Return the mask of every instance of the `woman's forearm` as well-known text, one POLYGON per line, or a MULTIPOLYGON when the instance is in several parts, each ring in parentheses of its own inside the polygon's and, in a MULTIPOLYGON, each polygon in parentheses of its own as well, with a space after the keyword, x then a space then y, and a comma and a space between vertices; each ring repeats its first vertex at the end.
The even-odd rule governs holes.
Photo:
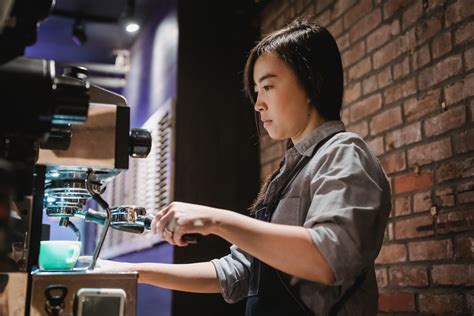
POLYGON ((221 289, 217 279, 215 268, 211 262, 200 262, 202 263, 184 264, 172 264, 150 263, 143 263, 131 264, 130 270, 137 271, 139 274, 139 283, 144 283, 174 290, 201 293, 220 293, 221 289))
POLYGON ((305 228, 298 226, 294 226, 274 224, 256 220, 230 211, 222 210, 221 214, 216 221, 215 229, 214 233, 219 236, 236 245, 241 249, 279 270, 301 278, 326 284, 334 284, 335 278, 333 273, 327 262, 318 249, 313 243, 309 233, 305 228))

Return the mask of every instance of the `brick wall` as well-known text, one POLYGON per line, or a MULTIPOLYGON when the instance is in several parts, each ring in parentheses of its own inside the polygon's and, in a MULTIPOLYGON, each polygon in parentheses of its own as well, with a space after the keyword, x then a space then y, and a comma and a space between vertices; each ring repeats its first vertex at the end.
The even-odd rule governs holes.
MULTIPOLYGON (((273 0, 267 4, 261 14, 262 33, 272 31, 299 14, 309 14, 335 36, 342 54, 345 71, 345 92, 342 116, 348 130, 361 134, 380 159, 391 181, 394 205, 387 229, 383 248, 376 262, 377 279, 380 291, 379 309, 381 314, 420 313, 473 314, 474 310, 474 101, 472 97, 474 88, 473 58, 474 0, 417 0, 413 1, 397 0, 329 0, 313 1, 303 0, 287 1, 273 0)), ((261 137, 261 151, 262 179, 277 167, 285 147, 283 142, 272 141, 263 130, 261 137)))

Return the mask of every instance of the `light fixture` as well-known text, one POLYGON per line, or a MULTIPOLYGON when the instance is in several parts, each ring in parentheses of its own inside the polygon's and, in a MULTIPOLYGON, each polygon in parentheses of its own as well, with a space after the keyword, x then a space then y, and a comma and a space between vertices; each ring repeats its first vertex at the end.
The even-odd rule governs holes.
POLYGON ((74 23, 73 26, 72 34, 72 38, 74 42, 77 46, 80 46, 87 42, 87 37, 84 24, 81 18, 77 18, 74 23))
POLYGON ((140 28, 140 25, 137 20, 135 16, 135 0, 128 0, 128 4, 124 14, 123 23, 125 27, 125 30, 129 33, 133 33, 137 32, 140 28))

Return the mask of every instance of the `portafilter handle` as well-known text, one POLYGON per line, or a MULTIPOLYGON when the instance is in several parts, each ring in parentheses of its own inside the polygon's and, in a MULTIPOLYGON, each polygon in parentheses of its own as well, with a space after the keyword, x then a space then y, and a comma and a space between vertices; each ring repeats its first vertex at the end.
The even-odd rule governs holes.
MULTIPOLYGON (((144 215, 144 208, 139 207, 122 206, 118 207, 111 208, 112 218, 110 227, 114 229, 131 233, 141 234, 146 230, 150 230, 152 221, 154 217, 151 215, 144 215)), ((107 215, 103 212, 96 211, 92 209, 88 209, 87 211, 81 211, 76 213, 76 216, 83 217, 86 221, 95 223, 101 225, 103 225, 106 219, 107 215)), ((186 234, 183 236, 183 240, 189 243, 194 244, 198 243, 202 237, 202 235, 192 233, 194 234, 186 234)))

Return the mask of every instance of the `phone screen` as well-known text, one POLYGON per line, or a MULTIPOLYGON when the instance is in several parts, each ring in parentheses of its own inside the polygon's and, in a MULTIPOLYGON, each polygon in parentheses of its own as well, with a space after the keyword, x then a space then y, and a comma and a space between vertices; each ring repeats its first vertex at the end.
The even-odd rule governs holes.
POLYGON ((82 303, 82 316, 95 316, 99 315, 104 316, 119 316, 120 312, 121 298, 119 297, 100 297, 88 296, 90 297, 85 297, 82 303))

